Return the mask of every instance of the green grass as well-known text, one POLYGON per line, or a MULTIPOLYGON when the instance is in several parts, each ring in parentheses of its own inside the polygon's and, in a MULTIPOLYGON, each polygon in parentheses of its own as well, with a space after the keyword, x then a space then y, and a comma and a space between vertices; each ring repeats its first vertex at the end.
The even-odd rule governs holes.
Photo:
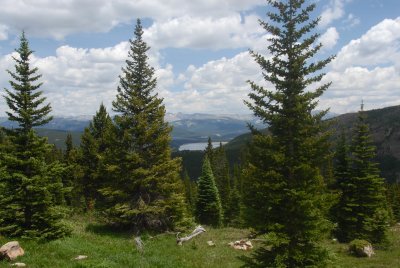
MULTIPOLYGON (((102 267, 106 268, 115 267, 171 267, 175 268, 182 267, 205 267, 209 268, 216 267, 239 267, 243 264, 238 257, 245 255, 249 256, 252 252, 245 252, 232 249, 226 244, 245 237, 250 233, 246 230, 229 228, 213 229, 206 227, 207 232, 180 246, 176 245, 174 233, 167 233, 152 237, 150 235, 142 236, 146 247, 142 254, 137 251, 135 245, 132 234, 110 230, 99 224, 89 217, 75 216, 68 221, 74 229, 70 237, 46 243, 41 243, 24 239, 19 241, 26 254, 15 261, 22 262, 33 268, 54 267, 58 268, 67 267, 102 267), (88 259, 79 261, 72 260, 79 255, 87 255, 88 259), (211 240, 216 244, 213 248, 207 245, 207 240, 211 240)), ((372 267, 376 268, 383 267, 400 267, 400 225, 390 231, 391 247, 386 250, 377 250, 376 255, 371 258, 356 258, 347 254, 347 245, 327 240, 324 244, 336 255, 335 267, 372 267)), ((10 263, 0 260, 0 267, 10 267, 10 263)), ((0 236, 0 245, 10 240, 0 236)), ((253 242, 257 248, 257 242, 253 242)))
MULTIPOLYGON (((117 267, 221 267, 239 267, 241 262, 237 257, 247 253, 231 249, 226 243, 248 236, 248 232, 244 230, 227 228, 223 229, 212 229, 206 228, 207 232, 180 246, 176 245, 175 233, 161 234, 153 238, 148 235, 142 238, 145 244, 143 255, 137 251, 132 234, 117 232, 107 229, 85 217, 75 217, 69 222, 73 227, 73 234, 69 237, 46 243, 42 243, 26 240, 18 240, 25 251, 25 255, 18 258, 15 262, 23 262, 29 267, 58 267, 102 267, 106 268, 117 267), (88 259, 77 261, 72 259, 79 255, 87 255, 88 259), (208 240, 213 240, 217 246, 211 247, 206 244, 208 240)), ((0 267, 9 267, 9 263, 5 261, 0 261, 0 267)), ((0 245, 11 240, 0 237, 0 245)))
POLYGON ((347 249, 348 245, 335 242, 331 241, 327 241, 326 244, 335 254, 337 258, 333 267, 348 268, 362 267, 363 268, 400 268, 400 225, 396 225, 390 229, 389 234, 389 244, 386 249, 375 249, 375 254, 370 258, 360 258, 354 257, 349 254, 347 249))

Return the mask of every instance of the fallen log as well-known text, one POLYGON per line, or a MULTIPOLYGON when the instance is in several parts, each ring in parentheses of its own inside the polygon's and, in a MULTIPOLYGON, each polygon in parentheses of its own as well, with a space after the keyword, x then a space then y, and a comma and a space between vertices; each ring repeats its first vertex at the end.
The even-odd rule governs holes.
POLYGON ((176 240, 178 245, 182 245, 184 241, 185 242, 188 241, 206 231, 203 227, 199 225, 194 230, 190 235, 180 238, 179 235, 181 233, 177 233, 176 240))

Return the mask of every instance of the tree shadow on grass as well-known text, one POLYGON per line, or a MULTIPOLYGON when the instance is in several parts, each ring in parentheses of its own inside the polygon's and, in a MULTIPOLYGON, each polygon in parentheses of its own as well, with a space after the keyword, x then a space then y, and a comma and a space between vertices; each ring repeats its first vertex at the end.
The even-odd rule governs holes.
POLYGON ((119 227, 112 226, 104 224, 96 223, 90 223, 86 226, 85 230, 88 232, 94 233, 94 234, 103 236, 107 236, 115 238, 121 238, 130 239, 134 236, 134 232, 131 230, 124 229, 119 227))

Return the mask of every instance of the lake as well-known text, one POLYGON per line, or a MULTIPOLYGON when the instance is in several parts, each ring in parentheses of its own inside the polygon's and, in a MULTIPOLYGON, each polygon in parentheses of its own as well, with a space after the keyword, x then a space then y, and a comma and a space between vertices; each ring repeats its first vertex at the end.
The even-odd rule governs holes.
MULTIPOLYGON (((200 142, 198 143, 192 143, 184 144, 179 147, 179 151, 187 150, 192 151, 202 151, 206 148, 208 143, 206 142, 200 142)), ((212 142, 212 145, 214 148, 219 147, 220 143, 220 142, 214 142, 212 142)), ((226 144, 228 142, 221 142, 222 144, 226 144)))

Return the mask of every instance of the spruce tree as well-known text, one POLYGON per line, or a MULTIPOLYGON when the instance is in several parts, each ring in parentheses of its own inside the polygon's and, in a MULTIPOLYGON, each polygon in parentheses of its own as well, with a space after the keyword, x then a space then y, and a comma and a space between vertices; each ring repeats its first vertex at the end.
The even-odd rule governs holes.
POLYGON ((8 119, 18 123, 18 127, 9 133, 10 142, 8 148, 0 154, 2 166, 2 175, 0 179, 1 188, 0 199, 0 233, 9 236, 19 236, 46 239, 52 239, 64 236, 68 231, 60 222, 61 214, 57 212, 56 205, 63 203, 63 185, 61 179, 64 168, 59 162, 47 163, 45 158, 52 152, 52 146, 47 143, 47 139, 39 137, 32 128, 48 123, 52 118, 49 114, 51 110, 50 104, 44 104, 46 98, 42 96, 42 91, 37 91, 42 84, 37 82, 41 75, 36 74, 38 68, 31 68, 29 57, 33 53, 23 32, 20 39, 20 47, 15 51, 19 54, 15 58, 15 72, 8 71, 12 78, 10 82, 11 90, 7 89, 5 98, 10 111, 7 111, 8 119))
POLYGON ((204 151, 204 157, 207 157, 209 159, 210 163, 212 162, 214 153, 213 151, 214 149, 212 144, 212 140, 211 137, 208 137, 207 145, 204 151))
POLYGON ((387 184, 387 195, 388 205, 390 206, 392 218, 392 222, 396 223, 400 222, 400 187, 399 183, 394 183, 392 184, 387 184))
POLYGON ((225 221, 226 222, 228 226, 240 227, 242 225, 241 214, 241 204, 240 185, 240 181, 237 176, 234 176, 232 182, 232 186, 230 190, 229 203, 227 204, 227 208, 224 215, 225 221))
POLYGON ((69 156, 73 150, 74 148, 73 144, 72 135, 71 133, 68 133, 65 141, 66 150, 65 151, 65 158, 69 158, 69 156))
POLYGON ((88 127, 85 128, 82 136, 80 149, 81 153, 80 164, 83 170, 83 175, 81 179, 80 186, 85 203, 85 210, 93 210, 96 206, 101 208, 102 196, 99 192, 100 189, 104 187, 107 179, 106 162, 106 157, 107 151, 111 148, 114 135, 114 126, 112 120, 103 104, 101 104, 99 108, 88 127))
POLYGON ((65 142, 66 149, 63 155, 63 160, 65 167, 65 171, 62 180, 64 188, 64 195, 67 206, 76 205, 79 198, 77 195, 78 191, 77 192, 76 186, 80 173, 80 168, 77 162, 79 157, 77 149, 73 146, 72 134, 68 132, 65 142))
MULTIPOLYGON (((343 182, 349 179, 350 173, 350 154, 349 147, 347 143, 345 133, 343 128, 338 138, 334 154, 333 164, 334 166, 334 178, 333 182, 330 186, 330 190, 334 193, 335 199, 332 206, 330 210, 330 217, 333 223, 338 221, 339 198, 340 199, 341 192, 340 188, 343 182)), ((335 232, 337 231, 333 230, 335 232)))
POLYGON ((212 153, 213 157, 211 161, 211 166, 217 188, 220 196, 221 202, 222 207, 224 215, 224 223, 229 223, 230 219, 227 214, 229 209, 229 206, 232 205, 230 200, 231 194, 231 188, 230 181, 231 181, 229 169, 229 163, 226 154, 225 150, 221 143, 218 148, 214 149, 212 153))
POLYGON ((206 156, 203 163, 201 176, 198 181, 198 190, 196 204, 196 217, 199 223, 219 227, 222 225, 223 219, 223 212, 221 204, 220 198, 211 167, 210 162, 206 156))
POLYGON ((18 58, 14 57, 13 58, 16 63, 14 72, 7 70, 13 80, 9 81, 13 91, 6 89, 6 94, 5 99, 8 106, 11 111, 6 112, 9 120, 17 122, 19 126, 18 130, 26 134, 31 131, 33 127, 44 125, 52 120, 52 117, 48 115, 51 111, 51 107, 49 103, 44 105, 41 105, 45 102, 46 98, 41 96, 43 92, 38 90, 43 83, 34 83, 42 76, 37 74, 38 68, 31 68, 29 58, 33 52, 29 47, 29 44, 23 31, 20 40, 20 47, 16 51, 19 57, 18 58))
POLYGON ((336 183, 335 184, 335 188, 336 188, 348 179, 350 174, 350 156, 349 147, 346 141, 346 137, 344 131, 345 130, 342 130, 340 135, 335 153, 334 160, 334 174, 336 183))
POLYGON ((197 186, 195 182, 191 180, 186 170, 185 170, 183 174, 183 180, 185 191, 185 195, 189 211, 190 211, 193 213, 195 209, 195 202, 197 195, 197 186))
POLYGON ((269 0, 268 2, 274 11, 268 12, 269 22, 259 22, 263 28, 270 34, 268 50, 273 57, 267 58, 253 51, 249 51, 263 71, 264 79, 273 85, 275 89, 269 89, 249 81, 252 91, 249 95, 251 101, 246 103, 256 116, 269 126, 269 135, 252 128, 253 137, 247 166, 244 171, 245 181, 243 189, 244 216, 248 225, 267 236, 267 242, 245 264, 250 267, 325 267, 328 253, 317 243, 322 239, 328 223, 325 218, 326 210, 324 202, 324 181, 320 170, 329 152, 328 133, 322 119, 326 111, 314 113, 319 98, 331 83, 324 84, 314 89, 309 89, 313 83, 321 81, 323 74, 319 71, 331 61, 332 57, 318 61, 313 59, 322 46, 317 43, 319 34, 312 32, 318 24, 319 19, 310 20, 310 14, 315 8, 315 4, 304 5, 305 0, 287 0, 281 1, 269 0))
POLYGON ((111 173, 110 183, 101 192, 108 201, 108 206, 106 210, 108 220, 112 223, 142 230, 147 229, 158 230, 173 229, 187 221, 185 199, 183 185, 179 175, 181 166, 180 159, 171 159, 170 140, 170 134, 172 129, 165 120, 165 106, 162 104, 163 100, 154 92, 157 83, 154 74, 154 69, 148 63, 147 52, 149 48, 142 38, 144 32, 140 21, 138 19, 134 34, 134 39, 130 41, 130 48, 126 62, 126 67, 122 69, 116 99, 113 103, 113 110, 118 114, 115 116, 116 134, 115 146, 109 156, 108 169, 111 173))
POLYGON ((355 126, 353 136, 351 148, 351 162, 349 176, 341 180, 339 186, 342 192, 338 207, 338 227, 337 234, 339 241, 348 242, 354 239, 364 239, 374 243, 378 243, 385 242, 388 222, 388 216, 384 184, 384 179, 379 176, 379 170, 374 160, 376 155, 375 148, 372 144, 372 140, 364 111, 362 106, 358 116, 358 121, 355 126))

